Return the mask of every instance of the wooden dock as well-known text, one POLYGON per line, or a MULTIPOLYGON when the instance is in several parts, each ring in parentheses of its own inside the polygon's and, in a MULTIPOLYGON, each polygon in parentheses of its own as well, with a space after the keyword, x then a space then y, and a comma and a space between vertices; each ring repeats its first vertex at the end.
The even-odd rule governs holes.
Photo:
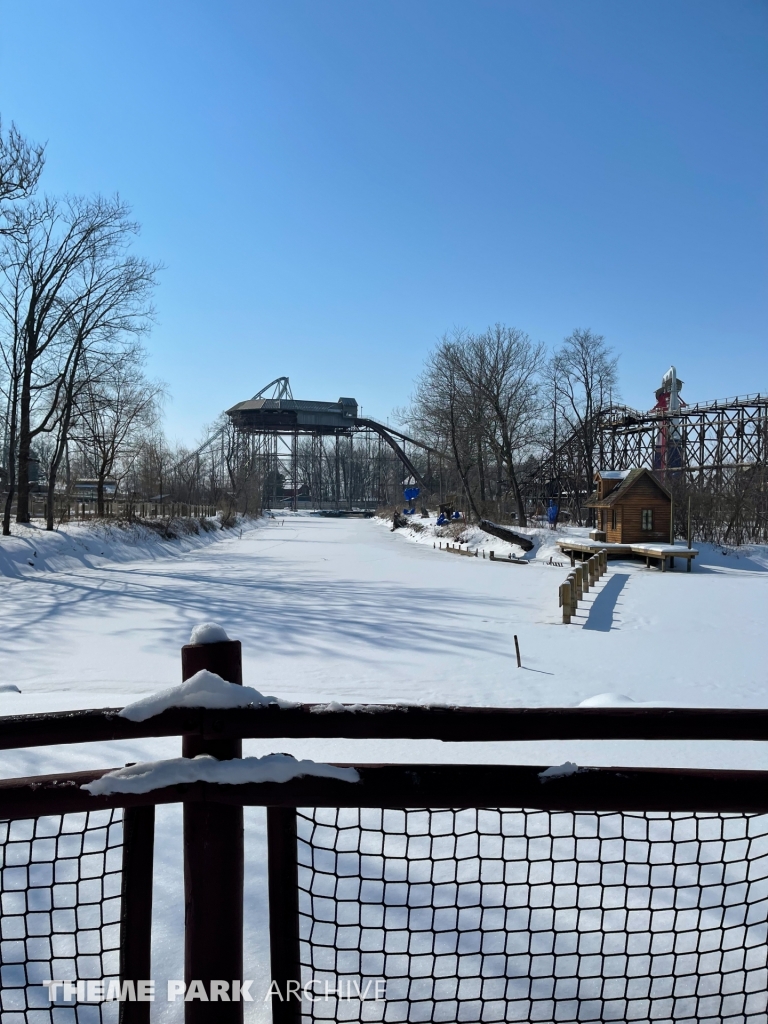
POLYGON ((676 558, 687 560, 686 571, 690 572, 692 561, 698 554, 698 550, 677 545, 654 542, 646 542, 631 544, 624 544, 586 539, 563 538, 556 541, 561 551, 570 557, 571 565, 575 565, 576 555, 582 561, 604 550, 608 559, 640 557, 646 559, 646 564, 649 568, 651 560, 659 561, 661 572, 666 571, 668 561, 670 569, 674 569, 674 562, 676 558))

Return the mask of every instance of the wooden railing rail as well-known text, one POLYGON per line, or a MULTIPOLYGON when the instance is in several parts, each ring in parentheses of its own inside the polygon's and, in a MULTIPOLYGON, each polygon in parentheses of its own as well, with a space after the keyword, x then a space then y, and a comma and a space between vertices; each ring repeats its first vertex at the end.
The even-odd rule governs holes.
POLYGON ((142 794, 92 795, 80 787, 115 768, 0 781, 0 819, 10 820, 117 807, 133 808, 161 804, 297 807, 532 807, 547 810, 720 812, 725 813, 768 813, 768 773, 760 771, 592 767, 549 779, 540 777, 547 766, 454 764, 355 764, 361 779, 356 783, 308 776, 281 783, 260 782, 234 785, 200 782, 164 787, 142 794))
POLYGON ((193 734, 204 739, 262 738, 433 739, 448 742, 484 742, 582 739, 711 740, 768 740, 768 709, 636 707, 508 708, 435 707, 404 705, 365 705, 365 710, 325 711, 325 704, 302 704, 291 709, 274 705, 227 710, 171 708, 142 723, 119 717, 119 709, 84 710, 0 717, 0 749, 193 734))

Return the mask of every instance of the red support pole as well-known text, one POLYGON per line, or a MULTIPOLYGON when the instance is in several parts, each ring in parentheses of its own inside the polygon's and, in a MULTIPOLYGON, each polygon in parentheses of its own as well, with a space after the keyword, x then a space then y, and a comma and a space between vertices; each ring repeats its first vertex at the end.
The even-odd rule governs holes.
MULTIPOLYGON (((242 807, 215 803, 185 802, 184 808, 185 954, 185 978, 188 988, 192 981, 201 981, 210 1000, 212 981, 226 982, 230 996, 235 983, 243 981, 243 883, 244 859, 242 807)), ((203 668, 236 685, 242 685, 241 646, 238 640, 203 645, 187 645, 182 648, 182 678, 186 680, 203 668)), ((197 999, 185 1003, 185 1024, 243 1024, 243 1004, 241 1000, 208 1002, 197 999)), ((242 757, 242 740, 190 734, 183 737, 182 753, 185 758, 208 753, 222 761, 242 757)))

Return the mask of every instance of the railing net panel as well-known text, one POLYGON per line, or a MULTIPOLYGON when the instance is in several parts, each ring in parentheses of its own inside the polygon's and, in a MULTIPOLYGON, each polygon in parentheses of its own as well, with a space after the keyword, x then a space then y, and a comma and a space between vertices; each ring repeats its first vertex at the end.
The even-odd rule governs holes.
POLYGON ((118 1002, 85 1005, 74 1000, 51 1005, 42 982, 50 979, 76 981, 118 978, 119 969, 122 857, 122 809, 112 809, 0 822, 0 853, 2 857, 0 961, 0 1020, 5 1024, 91 1024, 117 1021, 118 1002))
POLYGON ((303 983, 314 977, 314 994, 323 995, 326 980, 331 999, 302 1004, 304 1020, 600 1022, 604 1021, 745 1022, 767 1024, 766 919, 768 912, 768 815, 543 812, 534 810, 402 810, 314 808, 298 811, 301 960, 303 983), (386 978, 386 1000, 375 1002, 370 981, 386 978))

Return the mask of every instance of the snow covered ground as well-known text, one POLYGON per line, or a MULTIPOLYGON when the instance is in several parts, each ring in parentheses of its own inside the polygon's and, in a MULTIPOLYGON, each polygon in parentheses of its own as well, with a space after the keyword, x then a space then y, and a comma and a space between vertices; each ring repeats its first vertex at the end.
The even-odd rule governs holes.
MULTIPOLYGON (((337 520, 287 513, 242 528, 168 542, 138 531, 132 536, 75 527, 51 536, 31 527, 0 543, 0 715, 125 704, 180 681, 179 649, 196 623, 213 620, 243 642, 245 684, 292 700, 357 702, 416 700, 481 705, 574 705, 608 692, 641 702, 731 707, 768 707, 768 667, 765 626, 768 621, 768 551, 729 554, 703 546, 691 572, 660 573, 637 562, 610 562, 608 574, 586 599, 570 627, 559 622, 558 587, 568 573, 551 531, 531 530, 536 543, 527 566, 463 557, 433 549, 436 528, 394 531, 382 520, 337 520), (524 667, 517 669, 513 635, 519 639, 524 667)), ((451 745, 438 743, 276 740, 244 743, 248 756, 280 751, 320 761, 486 761, 543 764, 652 764, 768 768, 768 750, 758 743, 528 743, 451 745)), ((180 809, 158 810, 155 978, 181 977, 180 809)), ((177 738, 0 752, 0 773, 7 777, 177 757, 181 749, 177 738)), ((262 811, 249 809, 247 977, 265 978, 262 811)), ((469 544, 506 554, 505 543, 470 530, 469 544)), ((154 1004, 156 1020, 180 1019, 181 1004, 154 1004)), ((266 1011, 256 1002, 252 1019, 262 1019, 266 1011)))

